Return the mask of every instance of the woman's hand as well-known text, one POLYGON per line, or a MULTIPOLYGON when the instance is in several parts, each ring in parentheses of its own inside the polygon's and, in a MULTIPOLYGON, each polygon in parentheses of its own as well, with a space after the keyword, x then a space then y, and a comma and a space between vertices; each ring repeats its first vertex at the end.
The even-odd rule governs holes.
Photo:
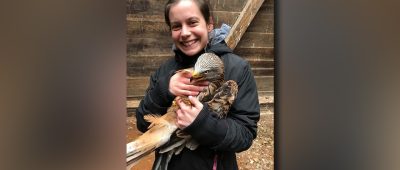
POLYGON ((177 115, 177 125, 179 129, 183 129, 190 125, 196 118, 200 112, 203 108, 203 105, 196 97, 190 96, 189 95, 189 99, 193 106, 185 104, 180 98, 178 98, 177 103, 179 106, 181 108, 176 111, 177 115))
POLYGON ((180 72, 178 72, 171 77, 169 84, 169 90, 173 95, 178 96, 197 96, 203 89, 207 87, 208 83, 209 82, 204 82, 198 83, 195 85, 191 84, 190 82, 191 74, 190 72, 182 71, 180 72))

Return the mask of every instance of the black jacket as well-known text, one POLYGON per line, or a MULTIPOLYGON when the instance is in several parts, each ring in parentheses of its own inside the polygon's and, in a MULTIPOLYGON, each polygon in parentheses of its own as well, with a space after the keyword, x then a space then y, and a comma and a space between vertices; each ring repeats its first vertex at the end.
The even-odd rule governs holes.
MULTIPOLYGON (((173 156, 169 165, 169 170, 211 170, 213 165, 214 160, 216 153, 218 161, 217 164, 218 170, 233 170, 238 169, 235 152, 240 152, 249 148, 257 135, 257 124, 260 115, 260 111, 256 83, 248 62, 236 55, 226 46, 225 41, 205 48, 207 52, 213 52, 222 58, 225 68, 225 72, 224 76, 225 80, 232 80, 236 81, 239 87, 239 91, 237 97, 230 110, 226 119, 219 119, 209 112, 206 104, 203 103, 204 107, 192 124, 185 128, 184 131, 191 135, 200 145, 196 150, 192 151, 185 148, 180 155, 173 156)), ((136 113, 137 123, 137 128, 144 133, 149 125, 142 117, 146 114, 164 114, 172 102, 175 97, 168 90, 169 84, 169 80, 176 70, 191 67, 196 63, 197 57, 186 57, 182 52, 175 50, 176 57, 166 61, 155 73, 151 75, 150 84, 146 92, 145 98, 141 101, 136 113)))

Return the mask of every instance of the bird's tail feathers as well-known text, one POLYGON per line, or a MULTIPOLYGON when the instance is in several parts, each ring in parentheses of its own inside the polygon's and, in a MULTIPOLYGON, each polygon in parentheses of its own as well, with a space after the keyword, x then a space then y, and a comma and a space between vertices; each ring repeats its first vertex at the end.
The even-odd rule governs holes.
POLYGON ((173 152, 168 152, 166 153, 158 153, 156 156, 154 163, 152 167, 152 170, 166 170, 168 169, 168 165, 172 157, 173 152))
POLYGON ((174 131, 176 132, 172 134, 170 140, 159 148, 159 153, 165 153, 175 149, 176 148, 180 146, 186 142, 185 138, 183 138, 178 135, 180 131, 181 130, 176 130, 178 131, 174 131))
POLYGON ((129 152, 126 159, 128 165, 137 163, 143 158, 151 153, 156 149, 156 145, 154 143, 150 144, 145 144, 141 141, 140 140, 136 140, 133 142, 129 143, 133 149, 133 151, 129 152))
POLYGON ((151 122, 151 126, 148 131, 147 131, 140 136, 132 142, 128 143, 127 146, 127 160, 128 165, 131 164, 139 162, 142 158, 150 154, 157 148, 165 143, 169 140, 169 136, 168 134, 172 133, 175 127, 170 127, 164 122, 156 116, 151 116, 145 115, 145 119, 150 121, 151 122))

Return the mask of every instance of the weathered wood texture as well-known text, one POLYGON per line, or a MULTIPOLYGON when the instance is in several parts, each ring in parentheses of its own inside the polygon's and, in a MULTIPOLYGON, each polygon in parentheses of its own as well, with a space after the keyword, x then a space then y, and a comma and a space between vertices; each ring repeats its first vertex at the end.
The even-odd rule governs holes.
POLYGON ((240 40, 242 36, 245 32, 247 28, 250 24, 257 13, 264 0, 248 0, 245 5, 238 18, 234 25, 233 25, 231 30, 225 40, 230 48, 234 49, 240 40))
POLYGON ((253 19, 246 31, 241 38, 239 42, 234 50, 235 53, 247 60, 250 64, 252 68, 254 74, 256 78, 265 76, 269 77, 267 81, 257 81, 257 85, 259 94, 273 94, 274 90, 273 78, 274 76, 274 23, 274 0, 265 0, 256 14, 253 19))
MULTIPOLYGON (((127 0, 127 89, 127 93, 128 97, 139 96, 143 96, 148 85, 149 76, 164 62, 173 56, 172 49, 172 42, 169 29, 164 20, 164 6, 167 0, 127 0)), ((265 0, 237 45, 234 52, 248 61, 250 64, 257 81, 257 86, 260 93, 272 94, 273 90, 274 58, 274 11, 273 13, 274 5, 272 0, 265 0)), ((213 11, 215 28, 219 28, 223 23, 233 26, 246 5, 247 0, 210 0, 210 5, 213 11)))

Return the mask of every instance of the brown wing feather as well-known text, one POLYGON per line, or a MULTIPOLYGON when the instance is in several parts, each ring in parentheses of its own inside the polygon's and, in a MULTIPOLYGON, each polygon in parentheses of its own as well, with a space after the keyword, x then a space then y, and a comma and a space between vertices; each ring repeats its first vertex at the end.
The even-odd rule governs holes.
POLYGON ((217 113, 218 117, 221 118, 225 118, 237 95, 238 90, 238 86, 236 82, 232 80, 228 80, 230 81, 225 82, 221 87, 217 89, 216 93, 212 100, 207 103, 211 111, 217 113))

